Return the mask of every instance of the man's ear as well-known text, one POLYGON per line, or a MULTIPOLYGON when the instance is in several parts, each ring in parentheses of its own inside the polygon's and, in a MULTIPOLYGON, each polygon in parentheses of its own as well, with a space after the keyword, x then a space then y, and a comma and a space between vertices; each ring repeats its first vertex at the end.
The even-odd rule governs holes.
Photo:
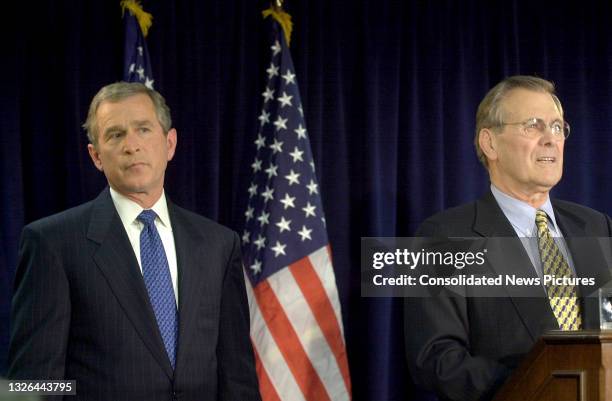
POLYGON ((87 147, 88 148, 88 152, 95 166, 99 171, 103 171, 103 167, 102 162, 99 156, 99 154, 96 148, 93 144, 89 143, 87 147))
POLYGON ((175 153, 177 142, 177 133, 176 129, 172 128, 168 132, 166 136, 167 148, 168 152, 167 155, 167 159, 168 161, 172 160, 173 157, 175 153))
POLYGON ((496 160, 498 156, 497 152, 496 135, 488 128, 484 128, 480 130, 478 139, 479 145, 483 153, 487 159, 492 160, 496 160))

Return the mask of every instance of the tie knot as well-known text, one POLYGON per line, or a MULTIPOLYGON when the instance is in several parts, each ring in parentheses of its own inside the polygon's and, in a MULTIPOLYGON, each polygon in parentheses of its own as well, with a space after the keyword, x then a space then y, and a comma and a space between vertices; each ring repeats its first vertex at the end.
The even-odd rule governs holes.
POLYGON ((145 226, 149 226, 153 224, 157 216, 155 212, 150 209, 146 209, 148 210, 144 210, 138 215, 137 219, 142 222, 145 226))
POLYGON ((536 224, 539 229, 548 228, 548 217, 545 211, 541 210, 537 210, 536 213, 536 224))

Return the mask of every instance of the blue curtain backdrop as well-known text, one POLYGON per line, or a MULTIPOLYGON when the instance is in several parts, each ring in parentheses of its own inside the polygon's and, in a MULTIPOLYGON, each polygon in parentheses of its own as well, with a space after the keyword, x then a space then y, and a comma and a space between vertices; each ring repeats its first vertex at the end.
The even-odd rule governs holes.
MULTIPOLYGON (((360 236, 410 236, 422 220, 436 211, 478 198, 488 187, 487 177, 474 155, 472 143, 476 106, 488 88, 509 74, 534 74, 555 81, 573 132, 566 145, 565 175, 553 194, 612 214, 612 23, 611 1, 364 1, 288 0, 285 5, 296 23, 291 47, 323 196, 341 301, 355 400, 422 400, 428 397, 412 387, 403 358, 403 334, 399 300, 360 298, 359 255, 360 236)), ((86 136, 81 129, 90 99, 101 86, 120 79, 122 71, 123 30, 119 1, 72 1, 40 0, 10 17, 20 24, 2 35, 4 56, 0 65, 0 215, 0 373, 5 368, 10 291, 20 230, 24 224, 94 198, 106 182, 88 158, 86 136)), ((167 192, 179 204, 240 230, 242 223, 268 53, 265 43, 267 25, 260 16, 267 2, 247 0, 212 1, 147 1, 142 5, 155 16, 148 40, 156 87, 167 97, 179 135, 177 154, 167 173, 167 192)))

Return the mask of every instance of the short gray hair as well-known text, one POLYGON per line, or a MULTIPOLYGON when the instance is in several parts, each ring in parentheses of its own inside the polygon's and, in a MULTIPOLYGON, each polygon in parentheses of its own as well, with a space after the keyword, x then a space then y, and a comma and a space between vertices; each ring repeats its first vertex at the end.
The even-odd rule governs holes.
POLYGON ((477 110, 476 119, 476 130, 474 140, 477 156, 483 165, 488 169, 488 162, 479 144, 479 134, 481 130, 485 128, 498 129, 503 123, 503 111, 501 105, 502 101, 510 91, 520 88, 538 92, 549 93, 551 96, 561 116, 563 116, 563 109, 560 101, 555 92, 555 88, 553 83, 547 80, 533 76, 527 76, 517 75, 508 77, 490 89, 479 105, 477 110))
POLYGON ((134 95, 143 94, 147 95, 153 103, 157 118, 165 134, 171 129, 172 125, 170 110, 163 96, 158 92, 145 86, 144 84, 135 82, 124 82, 122 81, 107 85, 100 89, 91 102, 86 121, 82 126, 87 132, 88 141, 92 144, 97 146, 98 130, 96 114, 99 107, 104 101, 117 102, 134 95))

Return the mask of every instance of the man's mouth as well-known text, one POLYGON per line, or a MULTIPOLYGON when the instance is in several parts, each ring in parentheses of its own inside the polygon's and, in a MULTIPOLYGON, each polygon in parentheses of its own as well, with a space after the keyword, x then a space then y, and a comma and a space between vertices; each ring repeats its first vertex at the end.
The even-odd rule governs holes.
POLYGON ((546 163, 555 163, 556 161, 556 157, 538 157, 537 160, 537 162, 546 163))
POLYGON ((147 164, 143 162, 133 162, 135 163, 131 163, 126 166, 126 169, 131 169, 131 168, 144 166, 147 164))

